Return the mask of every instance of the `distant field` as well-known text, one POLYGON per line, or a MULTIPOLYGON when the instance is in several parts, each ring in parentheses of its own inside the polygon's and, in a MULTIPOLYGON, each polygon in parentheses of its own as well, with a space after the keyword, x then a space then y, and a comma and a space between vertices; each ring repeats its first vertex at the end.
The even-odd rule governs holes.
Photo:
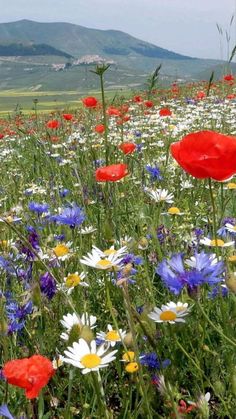
MULTIPOLYGON (((34 111, 35 107, 35 100, 37 100, 37 107, 38 111, 54 111, 60 109, 72 109, 80 106, 81 100, 82 97, 88 95, 89 93, 82 92, 73 91, 65 92, 52 91, 44 92, 33 92, 18 90, 4 90, 0 92, 0 115, 11 114, 17 111, 21 111, 24 113, 28 113, 34 111)), ((114 97, 117 93, 121 93, 114 90, 107 92, 106 96, 110 98, 114 97)), ((89 94, 94 95, 99 98, 100 96, 100 92, 92 91, 89 94)), ((130 90, 122 90, 122 94, 126 96, 126 95, 130 94, 130 90)))

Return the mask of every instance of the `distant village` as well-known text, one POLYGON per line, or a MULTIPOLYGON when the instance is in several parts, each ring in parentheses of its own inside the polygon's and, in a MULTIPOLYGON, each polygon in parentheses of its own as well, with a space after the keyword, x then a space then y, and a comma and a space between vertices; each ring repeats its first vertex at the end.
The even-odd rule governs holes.
POLYGON ((113 65, 111 64, 116 64, 114 60, 108 60, 98 55, 85 55, 78 59, 73 61, 74 62, 58 63, 53 63, 51 68, 55 71, 63 71, 69 69, 70 67, 84 65, 108 64, 113 65))

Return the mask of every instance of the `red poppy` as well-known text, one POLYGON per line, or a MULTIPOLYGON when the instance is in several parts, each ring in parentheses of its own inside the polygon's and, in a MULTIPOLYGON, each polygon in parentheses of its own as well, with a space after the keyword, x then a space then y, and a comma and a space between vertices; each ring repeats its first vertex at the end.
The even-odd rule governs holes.
POLYGON ((203 91, 199 91, 198 93, 197 91, 196 98, 198 100, 200 100, 205 98, 206 97, 206 93, 203 91))
POLYGON ((64 114, 62 115, 65 120, 69 121, 73 119, 73 115, 71 114, 64 114))
POLYGON ((4 366, 3 371, 4 376, 10 384, 17 386, 21 388, 25 389, 25 394, 28 399, 37 398, 42 388, 47 385, 47 384, 51 378, 55 373, 52 363, 49 359, 40 355, 34 355, 29 358, 18 359, 7 362, 4 366))
POLYGON ((3 139, 4 138, 4 134, 0 133, 0 139, 3 139))
POLYGON ((59 128, 60 124, 61 123, 57 120, 49 120, 46 125, 48 129, 49 128, 51 129, 55 129, 59 128))
POLYGON ((188 173, 197 178, 211 178, 218 181, 222 181, 228 179, 236 173, 236 137, 228 136, 212 131, 201 131, 199 132, 189 134, 178 142, 171 144, 171 151, 172 155, 182 168, 188 173))
POLYGON ((110 105, 107 109, 107 114, 110 116, 121 116, 121 113, 119 109, 115 107, 111 106, 110 105))
POLYGON ((133 97, 133 101, 137 103, 141 103, 143 100, 141 96, 138 95, 133 97))
POLYGON ((159 114, 161 117, 166 116, 171 116, 172 114, 171 110, 170 109, 166 107, 167 108, 164 108, 160 109, 159 114))
POLYGON ((148 108, 152 108, 154 105, 152 101, 150 100, 148 100, 144 102, 144 105, 148 108))
POLYGON ((98 102, 98 100, 94 97, 91 96, 87 97, 83 99, 82 100, 83 103, 85 107, 90 108, 95 108, 97 106, 98 102))
POLYGON ((103 124, 99 124, 97 125, 96 125, 94 129, 96 130, 94 131, 98 133, 101 134, 105 131, 105 126, 103 124))
POLYGON ((231 74, 227 74, 224 76, 224 80, 228 82, 234 81, 234 76, 231 74))
POLYGON ((97 169, 95 174, 96 180, 97 181, 101 182, 112 181, 112 182, 117 181, 128 175, 128 169, 126 164, 113 164, 113 165, 101 167, 97 169))
POLYGON ((125 154, 130 154, 134 152, 136 148, 136 145, 134 143, 130 143, 126 142, 127 143, 123 143, 119 145, 119 149, 125 154))

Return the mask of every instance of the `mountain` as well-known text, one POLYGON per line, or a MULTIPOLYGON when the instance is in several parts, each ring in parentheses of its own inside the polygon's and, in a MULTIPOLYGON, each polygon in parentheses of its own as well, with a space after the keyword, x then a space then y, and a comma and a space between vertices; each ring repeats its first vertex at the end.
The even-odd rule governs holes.
POLYGON ((17 89, 37 91, 61 91, 65 90, 85 92, 99 89, 99 80, 97 76, 91 73, 97 63, 104 62, 110 62, 111 66, 105 77, 105 89, 139 89, 143 87, 148 77, 161 63, 160 83, 167 84, 175 80, 196 80, 204 78, 208 79, 208 75, 217 67, 217 75, 232 70, 236 71, 236 64, 231 63, 231 67, 226 67, 226 63, 219 60, 208 60, 185 56, 138 39, 121 31, 92 29, 73 24, 60 22, 54 23, 41 23, 27 20, 0 24, 0 89, 17 89), (4 56, 4 49, 7 45, 11 49, 11 53, 5 51, 4 56))
POLYGON ((57 49, 49 45, 45 44, 25 44, 21 43, 17 42, 19 43, 0 44, 0 56, 6 56, 4 57, 13 56, 31 56, 42 55, 59 56, 64 57, 68 59, 73 58, 71 55, 57 49))
POLYGON ((73 24, 57 22, 55 23, 41 23, 28 20, 21 20, 16 22, 0 23, 0 43, 7 42, 20 42, 27 43, 32 42, 36 44, 48 44, 55 48, 63 51, 74 56, 81 57, 88 54, 95 55, 99 55, 107 57, 122 56, 137 55, 147 57, 169 59, 184 60, 193 58, 164 49, 152 44, 137 39, 121 31, 111 30, 102 30, 92 29, 73 24))

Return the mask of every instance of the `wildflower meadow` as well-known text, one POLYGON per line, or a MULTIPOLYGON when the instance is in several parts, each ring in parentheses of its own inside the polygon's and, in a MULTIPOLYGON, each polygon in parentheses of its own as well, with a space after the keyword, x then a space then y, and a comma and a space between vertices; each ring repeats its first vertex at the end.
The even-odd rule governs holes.
POLYGON ((174 83, 166 89, 155 85, 155 74, 148 89, 124 97, 120 94, 108 100, 103 86, 109 66, 99 66, 94 70, 101 83, 101 95, 83 97, 79 108, 40 114, 36 109, 30 114, 19 113, 0 119, 0 158, 1 162, 0 207, 0 349, 0 413, 3 418, 53 419, 90 418, 112 419, 191 418, 236 418, 236 130, 236 86, 233 74, 227 73, 219 80, 203 81, 199 83, 174 83))

